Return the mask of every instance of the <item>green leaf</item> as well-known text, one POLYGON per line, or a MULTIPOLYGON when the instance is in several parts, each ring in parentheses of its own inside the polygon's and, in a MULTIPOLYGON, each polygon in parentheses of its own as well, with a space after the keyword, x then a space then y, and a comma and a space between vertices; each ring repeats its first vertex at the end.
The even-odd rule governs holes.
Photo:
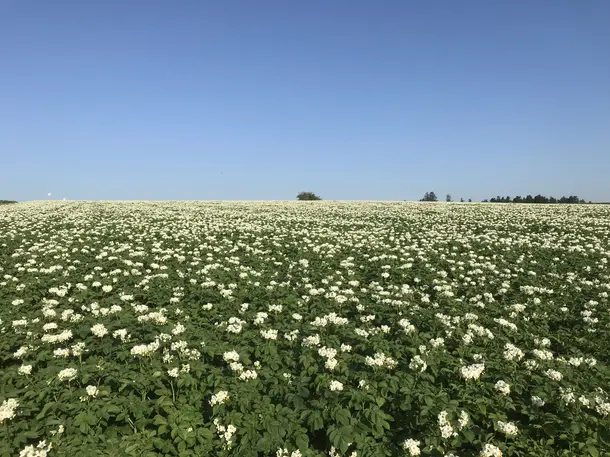
POLYGON ((213 433, 210 429, 206 428, 200 428, 202 429, 198 429, 198 435, 204 440, 208 442, 212 441, 214 437, 213 433))
POLYGON ((165 425, 168 423, 166 418, 160 415, 155 415, 153 423, 156 425, 165 425))
POLYGON ((324 427, 324 423, 322 418, 320 412, 316 410, 314 410, 309 416, 307 422, 310 429, 310 430, 315 431, 322 429, 324 427))
POLYGON ((302 451, 306 451, 309 447, 309 439, 307 435, 308 434, 301 434, 297 435, 296 440, 295 440, 297 448, 302 451))
POLYGON ((472 443, 475 439, 475 435, 473 431, 468 429, 463 432, 465 437, 468 441, 472 443))
POLYGON ((341 425, 349 425, 351 416, 348 410, 346 409, 339 409, 335 414, 334 419, 335 417, 335 421, 341 425))

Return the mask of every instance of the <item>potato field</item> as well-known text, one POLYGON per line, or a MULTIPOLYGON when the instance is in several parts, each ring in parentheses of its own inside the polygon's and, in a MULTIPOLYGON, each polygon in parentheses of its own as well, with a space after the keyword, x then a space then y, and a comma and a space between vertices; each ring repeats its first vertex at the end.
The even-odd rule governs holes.
POLYGON ((360 202, 98 202, 45 201, 0 206, 0 457, 193 456, 288 457, 367 457, 400 456, 472 457, 610 456, 610 206, 360 202))

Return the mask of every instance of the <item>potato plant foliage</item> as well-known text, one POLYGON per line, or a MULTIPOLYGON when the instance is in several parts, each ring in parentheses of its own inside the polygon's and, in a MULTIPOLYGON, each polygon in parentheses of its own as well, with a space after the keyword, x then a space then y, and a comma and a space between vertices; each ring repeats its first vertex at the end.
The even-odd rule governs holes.
POLYGON ((609 373, 610 213, 609 206, 547 206, 464 204, 319 202, 314 205, 284 202, 32 202, 0 207, 0 456, 278 456, 380 457, 385 456, 610 456, 610 422, 609 373))

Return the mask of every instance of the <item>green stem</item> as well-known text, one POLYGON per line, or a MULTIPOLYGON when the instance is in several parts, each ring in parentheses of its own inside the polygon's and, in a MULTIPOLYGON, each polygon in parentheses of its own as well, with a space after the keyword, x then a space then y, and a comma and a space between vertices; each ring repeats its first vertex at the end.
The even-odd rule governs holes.
POLYGON ((134 432, 135 435, 137 432, 137 427, 136 429, 135 425, 131 419, 131 418, 128 417, 127 420, 134 432))

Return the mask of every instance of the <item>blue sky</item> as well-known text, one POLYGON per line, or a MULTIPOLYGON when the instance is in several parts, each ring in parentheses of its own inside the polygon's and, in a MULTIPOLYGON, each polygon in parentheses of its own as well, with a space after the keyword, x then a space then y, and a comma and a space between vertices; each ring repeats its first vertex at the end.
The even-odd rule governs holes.
POLYGON ((477 200, 498 195, 578 195, 588 200, 610 201, 610 2, 606 0, 419 1, 299 0, 216 1, 94 0, 0 0, 0 198, 23 200, 45 199, 47 193, 72 199, 293 199, 300 190, 311 190, 328 199, 415 200, 428 191, 477 200))

